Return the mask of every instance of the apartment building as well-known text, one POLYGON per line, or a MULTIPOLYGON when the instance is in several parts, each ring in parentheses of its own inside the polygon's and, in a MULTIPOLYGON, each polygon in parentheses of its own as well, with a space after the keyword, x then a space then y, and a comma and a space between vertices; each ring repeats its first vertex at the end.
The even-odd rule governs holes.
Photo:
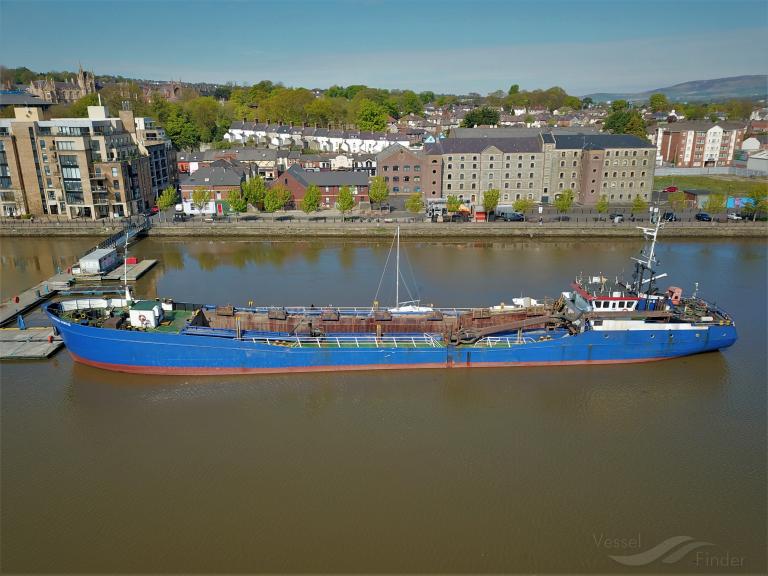
POLYGON ((151 186, 152 190, 151 195, 152 200, 156 200, 166 187, 176 187, 178 180, 176 153, 169 138, 165 133, 164 129, 156 125, 154 119, 147 117, 134 117, 133 111, 119 111, 119 116, 126 130, 130 132, 134 141, 137 145, 141 154, 148 157, 150 166, 151 186))
POLYGON ((687 121, 659 125, 649 137, 656 147, 656 165, 670 164, 679 167, 719 167, 732 165, 736 151, 740 150, 746 128, 744 124, 736 122, 721 122, 714 124, 704 121, 687 121))
POLYGON ((655 151, 652 144, 636 136, 604 134, 588 132, 583 134, 542 132, 535 134, 525 131, 519 136, 447 138, 426 146, 422 154, 437 159, 442 174, 440 190, 430 190, 424 198, 455 195, 470 205, 482 207, 484 190, 499 189, 501 203, 511 203, 519 199, 526 199, 549 204, 562 192, 569 189, 573 191, 577 202, 587 206, 596 204, 602 194, 615 203, 631 203, 636 196, 648 201, 651 194, 654 170, 653 162, 655 151))
POLYGON ((118 217, 143 212, 153 205, 150 164, 148 156, 142 156, 136 143, 119 118, 109 118, 105 106, 90 106, 87 118, 48 119, 44 111, 34 108, 15 108, 15 119, 0 119, 0 194, 2 215, 63 215, 70 218, 81 217, 95 219, 106 217, 118 217))

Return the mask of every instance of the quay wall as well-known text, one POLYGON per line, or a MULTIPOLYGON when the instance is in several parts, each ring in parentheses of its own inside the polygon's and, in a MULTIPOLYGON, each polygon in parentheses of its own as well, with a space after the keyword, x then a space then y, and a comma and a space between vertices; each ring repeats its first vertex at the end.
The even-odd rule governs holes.
MULTIPOLYGON (((189 237, 220 237, 295 238, 319 237, 334 238, 377 238, 392 235, 398 223, 341 222, 325 223, 298 221, 282 222, 206 222, 182 223, 156 222, 148 232, 148 236, 189 237)), ((524 223, 423 223, 408 222, 399 224, 402 238, 464 238, 565 237, 581 238, 636 237, 640 234, 636 227, 642 223, 625 222, 620 224, 572 222, 524 223)), ((665 224, 661 236, 666 237, 689 238, 768 238, 768 224, 761 222, 708 223, 702 222, 676 222, 665 224)), ((25 223, 21 224, 0 223, 0 236, 33 237, 52 237, 82 236, 103 237, 119 231, 119 226, 79 222, 75 225, 43 222, 25 223)))

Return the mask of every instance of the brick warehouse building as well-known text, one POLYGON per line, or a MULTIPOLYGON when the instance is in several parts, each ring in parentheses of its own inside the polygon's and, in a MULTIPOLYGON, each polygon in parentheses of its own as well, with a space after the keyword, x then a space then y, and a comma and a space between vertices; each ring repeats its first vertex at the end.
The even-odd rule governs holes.
POLYGON ((312 183, 319 187, 321 195, 321 207, 330 208, 334 206, 338 198, 339 191, 342 186, 349 186, 352 190, 357 205, 363 202, 368 202, 369 180, 368 174, 364 172, 334 171, 309 171, 302 168, 296 163, 274 181, 271 185, 282 185, 291 192, 291 199, 294 206, 298 207, 303 199, 307 189, 312 183))
POLYGON ((413 193, 417 192, 422 194, 425 199, 439 197, 442 185, 442 160, 440 156, 409 149, 397 143, 376 155, 376 171, 383 178, 390 192, 390 200, 400 204, 397 200, 398 197, 406 198, 413 193))

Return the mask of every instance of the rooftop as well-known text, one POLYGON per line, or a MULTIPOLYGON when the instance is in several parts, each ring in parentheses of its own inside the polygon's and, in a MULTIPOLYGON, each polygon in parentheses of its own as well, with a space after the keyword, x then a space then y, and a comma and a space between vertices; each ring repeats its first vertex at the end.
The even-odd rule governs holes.
POLYGON ((367 186, 369 183, 369 178, 366 172, 334 171, 317 172, 315 171, 306 171, 297 164, 294 164, 286 173, 291 175, 304 186, 315 184, 319 186, 367 186))

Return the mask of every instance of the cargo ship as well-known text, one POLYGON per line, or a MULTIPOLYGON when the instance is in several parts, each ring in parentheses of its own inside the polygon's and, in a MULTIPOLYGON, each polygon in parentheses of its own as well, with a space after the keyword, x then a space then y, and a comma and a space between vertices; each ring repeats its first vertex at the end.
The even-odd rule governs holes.
POLYGON ((681 288, 672 286, 660 292, 656 282, 667 274, 655 274, 655 247, 660 224, 642 228, 647 245, 634 260, 632 279, 610 281, 602 275, 579 277, 555 299, 512 298, 509 303, 477 308, 442 308, 399 301, 400 269, 399 230, 393 243, 396 248, 396 296, 393 306, 381 306, 376 300, 371 307, 238 307, 177 302, 169 299, 142 300, 133 298, 127 287, 123 297, 64 300, 46 305, 44 309, 75 361, 107 370, 147 374, 206 375, 389 369, 498 367, 628 363, 660 360, 719 350, 732 345, 737 339, 735 324, 727 313, 697 295, 684 296, 681 288))

